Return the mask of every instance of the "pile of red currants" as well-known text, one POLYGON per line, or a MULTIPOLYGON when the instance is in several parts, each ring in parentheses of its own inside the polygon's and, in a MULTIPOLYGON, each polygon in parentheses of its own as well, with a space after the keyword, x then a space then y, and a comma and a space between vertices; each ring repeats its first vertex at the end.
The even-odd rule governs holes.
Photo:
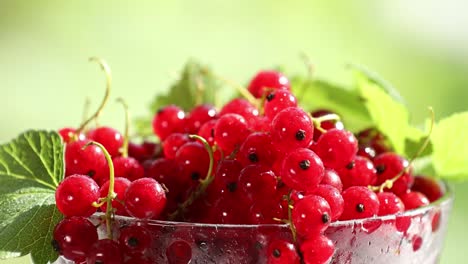
MULTIPOLYGON (((393 152, 384 135, 375 129, 370 129, 354 134, 346 129, 338 114, 325 110, 308 111, 299 107, 296 97, 292 94, 288 78, 276 71, 260 71, 247 86, 252 98, 235 98, 219 109, 207 104, 197 105, 187 113, 174 104, 163 107, 155 114, 152 124, 153 130, 161 142, 128 143, 127 137, 115 129, 103 126, 88 130, 66 128, 58 131, 66 144, 65 155, 66 176, 56 190, 56 205, 65 217, 55 228, 53 245, 60 254, 76 263, 154 263, 145 251, 151 246, 152 237, 143 222, 151 219, 198 223, 248 225, 289 224, 293 239, 277 239, 269 241, 262 252, 267 263, 328 263, 334 254, 334 243, 323 233, 332 222, 395 214, 425 206, 441 197, 443 192, 434 180, 413 175, 410 161, 393 152), (114 215, 129 216, 142 219, 139 224, 122 228, 116 231, 111 228, 114 215), (96 224, 87 219, 96 212, 103 212, 101 223, 108 225, 108 237, 99 239, 96 224)), ((178 258, 172 262, 169 252, 167 258, 170 263, 189 263, 190 259, 183 262, 178 258)))

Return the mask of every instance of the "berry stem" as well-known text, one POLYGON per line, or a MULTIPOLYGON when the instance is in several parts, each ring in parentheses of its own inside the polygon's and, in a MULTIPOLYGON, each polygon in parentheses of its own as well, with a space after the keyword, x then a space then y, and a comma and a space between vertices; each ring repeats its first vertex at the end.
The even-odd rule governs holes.
POLYGON ((128 153, 129 135, 129 127, 130 121, 128 105, 127 104, 123 98, 118 98, 117 101, 123 105, 125 113, 125 126, 123 142, 122 146, 120 150, 121 153, 124 158, 128 157, 128 153))
POLYGON ((327 131, 321 127, 321 123, 327 121, 340 121, 340 117, 336 114, 328 114, 318 117, 314 117, 310 115, 310 119, 311 118, 315 128, 321 132, 324 133, 327 131))
POLYGON ((113 235, 112 232, 112 226, 113 212, 112 203, 113 199, 115 199, 117 195, 114 190, 114 185, 115 181, 114 174, 114 168, 111 156, 110 155, 102 144, 94 141, 91 141, 85 145, 83 149, 91 145, 95 145, 99 147, 103 152, 108 164, 109 168, 109 186, 108 193, 107 197, 101 199, 101 203, 93 203, 93 206, 97 207, 96 206, 105 201, 107 204, 105 215, 107 231, 108 238, 112 240, 113 235))
POLYGON ((292 204, 291 196, 291 192, 292 192, 291 190, 287 196, 288 212, 288 219, 289 225, 293 238, 293 242, 296 243, 297 241, 297 233, 294 225, 292 221, 292 209, 294 208, 292 204))
POLYGON ((368 188, 373 191, 377 191, 382 192, 386 188, 390 189, 394 186, 393 185, 404 173, 408 172, 409 169, 413 163, 415 159, 419 157, 427 147, 430 141, 430 137, 432 133, 434 125, 435 125, 435 115, 434 111, 432 107, 429 107, 431 122, 428 133, 424 141, 421 145, 418 150, 409 161, 407 166, 402 169, 396 176, 392 178, 387 180, 380 185, 378 186, 369 186, 368 188))
POLYGON ((81 124, 81 125, 77 130, 76 134, 78 134, 83 131, 86 126, 93 120, 97 119, 101 113, 109 98, 112 81, 111 71, 110 68, 107 63, 103 60, 99 58, 95 57, 91 57, 88 61, 96 62, 100 65, 106 76, 106 90, 105 95, 98 109, 94 114, 81 124))
POLYGON ((203 194, 214 179, 213 171, 214 163, 214 157, 212 148, 209 144, 204 138, 197 135, 189 135, 189 138, 194 139, 201 141, 207 151, 209 155, 209 166, 207 174, 205 178, 200 180, 200 184, 197 187, 183 203, 179 205, 177 210, 169 215, 168 218, 169 220, 173 220, 177 218, 181 214, 183 214, 188 207, 193 204, 193 202, 197 199, 203 194))
POLYGON ((88 97, 86 97, 83 108, 82 119, 82 123, 83 123, 88 119, 90 106, 91 102, 91 99, 88 97))

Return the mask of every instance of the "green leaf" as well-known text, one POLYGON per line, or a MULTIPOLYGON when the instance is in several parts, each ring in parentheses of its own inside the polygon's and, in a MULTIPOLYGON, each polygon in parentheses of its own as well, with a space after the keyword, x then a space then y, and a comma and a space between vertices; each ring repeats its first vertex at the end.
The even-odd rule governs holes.
POLYGON ((160 108, 166 105, 174 104, 180 107, 186 111, 190 111, 195 106, 199 103, 215 104, 217 93, 220 87, 218 80, 208 68, 192 60, 185 65, 180 78, 177 82, 173 84, 167 94, 163 95, 158 95, 151 104, 150 109, 153 114, 160 108))
POLYGON ((368 76, 367 73, 353 67, 353 70, 357 87, 364 104, 376 128, 386 135, 394 149, 398 153, 404 153, 405 149, 406 137, 410 131, 409 124, 409 114, 407 108, 399 101, 394 99, 381 84, 377 83, 374 79, 368 76))
POLYGON ((341 116, 346 127, 351 131, 356 132, 372 125, 370 116, 363 105, 358 93, 354 90, 349 89, 320 80, 312 80, 301 77, 295 77, 291 80, 293 92, 299 100, 299 104, 307 110, 310 111, 320 109, 327 109, 335 112, 341 116))
POLYGON ((62 217, 56 208, 54 195, 56 186, 63 178, 64 171, 63 160, 63 145, 60 137, 56 132, 36 131, 27 131, 9 143, 0 146, 0 259, 15 257, 31 254, 34 263, 47 263, 55 260, 57 256, 51 245, 53 229, 62 217))
POLYGON ((431 140, 433 148, 432 159, 435 171, 437 176, 446 179, 468 179, 468 141, 465 133, 468 131, 468 112, 462 112, 443 119, 436 124, 432 133, 431 140))

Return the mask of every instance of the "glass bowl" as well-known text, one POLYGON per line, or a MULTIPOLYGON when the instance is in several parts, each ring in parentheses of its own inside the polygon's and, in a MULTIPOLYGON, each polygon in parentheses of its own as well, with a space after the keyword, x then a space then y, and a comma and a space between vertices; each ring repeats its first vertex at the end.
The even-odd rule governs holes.
MULTIPOLYGON (((367 263, 396 264, 433 264, 437 263, 442 250, 453 200, 453 194, 446 184, 441 184, 445 194, 441 199, 425 207, 405 212, 401 214, 382 217, 375 217, 361 220, 339 221, 332 223, 326 231, 326 235, 335 242, 335 252, 329 263, 363 264, 367 263)), ((293 240, 289 227, 283 224, 273 225, 244 225, 204 224, 150 220, 148 221, 127 217, 115 216, 114 237, 118 237, 121 228, 131 225, 141 225, 151 232, 152 246, 147 250, 146 255, 154 263, 187 264, 210 263, 237 264, 266 263, 265 249, 269 242, 275 239, 293 240)), ((105 226, 101 225, 99 229, 100 237, 105 238, 105 226)), ((95 214, 91 218, 95 223, 99 222, 101 214, 95 214)), ((64 258, 59 258, 56 263, 69 263, 64 258)))

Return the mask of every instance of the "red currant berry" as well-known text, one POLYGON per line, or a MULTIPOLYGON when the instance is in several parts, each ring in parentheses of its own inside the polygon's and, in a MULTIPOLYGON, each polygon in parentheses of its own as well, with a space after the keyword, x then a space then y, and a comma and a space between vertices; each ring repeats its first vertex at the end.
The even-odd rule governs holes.
POLYGON ((112 157, 119 156, 120 154, 120 149, 123 144, 123 137, 121 133, 115 129, 110 127, 102 126, 104 127, 99 127, 88 132, 87 136, 91 140, 101 143, 112 157))
POLYGON ((380 205, 379 200, 376 194, 372 191, 366 187, 360 186, 354 186, 345 190, 342 194, 344 202, 344 210, 339 220, 344 220, 359 219, 366 218, 374 216, 378 214, 380 205))
POLYGON ((264 105, 264 114, 269 120, 273 120, 276 115, 281 111, 289 107, 297 107, 297 100, 291 92, 287 90, 280 90, 269 93, 266 97, 266 101, 264 105))
POLYGON ((304 148, 299 148, 287 154, 282 163, 281 178, 284 183, 291 188, 302 191, 313 191, 321 181, 325 170, 322 162, 318 156, 311 150, 304 148))
POLYGON ((228 114, 237 114, 243 117, 247 122, 250 126, 258 117, 259 113, 258 109, 249 102, 247 100, 240 98, 235 98, 229 102, 225 105, 223 107, 220 111, 220 116, 222 116, 228 114))
POLYGON ((404 212, 405 211, 405 207, 403 203, 400 198, 393 193, 389 192, 381 192, 377 194, 379 201, 380 205, 378 214, 379 216, 392 215, 404 212))
POLYGON ((58 223, 55 227, 53 235, 54 240, 53 245, 59 253, 69 260, 75 261, 84 259, 87 255, 91 246, 98 240, 98 235, 96 227, 87 219, 83 217, 71 217, 63 219, 60 223, 58 223))
POLYGON ((247 200, 252 202, 258 199, 262 199, 265 197, 271 197, 275 193, 277 184, 277 180, 274 174, 268 167, 260 165, 247 165, 240 173, 238 187, 243 195, 247 200))
POLYGON ((141 144, 138 144, 130 142, 128 148, 128 155, 136 159, 140 162, 143 162, 147 160, 159 157, 161 153, 161 148, 160 144, 155 143, 146 141, 141 144))
POLYGON ((352 186, 367 186, 375 184, 377 180, 376 174, 376 170, 372 162, 366 158, 357 156, 354 160, 342 168, 337 171, 340 176, 341 180, 343 184, 343 188, 346 189, 352 186))
POLYGON ((133 254, 142 255, 149 249, 151 245, 151 234, 147 229, 140 225, 131 225, 125 227, 120 230, 120 235, 118 240, 121 247, 126 254, 135 255, 133 254))
POLYGON ((358 149, 357 141, 353 134, 346 130, 335 129, 331 129, 322 135, 314 146, 313 149, 316 153, 322 160, 325 166, 325 167, 333 169, 340 169, 348 164, 355 159, 356 154, 358 149))
POLYGON ((283 151, 292 150, 298 148, 308 148, 312 141, 314 131, 312 122, 308 114, 299 108, 289 107, 278 113, 272 121, 270 130, 273 143, 278 150, 283 151))
POLYGON ((276 239, 269 243, 267 250, 267 264, 300 264, 300 258, 295 248, 294 244, 291 243, 284 240, 276 239))
POLYGON ((67 127, 59 130, 58 132, 63 140, 64 143, 68 143, 67 144, 77 140, 79 141, 81 140, 85 140, 85 135, 81 133, 78 135, 76 135, 76 129, 67 127))
POLYGON ((287 218, 287 213, 285 209, 281 204, 274 200, 256 200, 252 205, 249 210, 249 224, 276 224, 279 223, 273 219, 282 219, 287 218))
POLYGON ((145 172, 143 166, 135 159, 131 157, 115 157, 114 159, 113 157, 113 162, 115 173, 115 177, 123 177, 128 179, 131 181, 144 177, 145 172))
POLYGON ((163 141, 171 134, 177 132, 181 133, 185 132, 185 124, 186 120, 184 111, 178 107, 174 105, 169 105, 159 110, 154 117, 152 124, 154 133, 163 141))
POLYGON ((198 132, 198 135, 202 137, 212 146, 213 146, 215 141, 214 136, 214 129, 217 122, 217 120, 211 120, 202 125, 198 132))
POLYGON ((171 243, 166 250, 166 255, 168 263, 169 264, 188 264, 191 262, 192 256, 192 249, 190 245, 186 242, 181 240, 178 240, 171 243))
POLYGON ((83 148, 89 141, 74 141, 74 142, 67 144, 65 150, 65 170, 66 168, 65 176, 76 174, 86 175, 92 178, 100 185, 109 179, 109 168, 105 157, 103 152, 98 146, 94 145, 87 146, 84 150, 83 148))
POLYGON ((419 208, 430 204, 430 202, 427 197, 423 194, 419 192, 416 192, 412 191, 407 193, 400 196, 401 199, 405 206, 406 210, 410 210, 419 208))
POLYGON ((202 179, 206 177, 208 172, 210 161, 209 155, 203 144, 197 141, 189 142, 180 147, 176 154, 175 159, 176 162, 181 169, 181 173, 178 175, 182 177, 181 181, 188 183, 194 180, 197 184, 201 178, 202 179))
MULTIPOLYGON (((116 199, 115 198, 112 202, 112 209, 113 207, 116 211, 114 212, 118 215, 124 215, 124 216, 128 215, 122 202, 124 199, 126 191, 131 183, 127 178, 120 177, 116 177, 114 181, 114 192, 117 194, 116 199)), ((109 185, 109 181, 108 181, 102 185, 100 189, 100 197, 107 197, 108 195, 109 185)), ((107 207, 107 203, 104 203, 101 207, 102 212, 106 212, 107 207)))
POLYGON ((292 212, 292 222, 295 227, 298 234, 299 235, 304 238, 311 238, 324 232, 329 225, 331 221, 331 211, 330 207, 325 199, 319 196, 315 195, 307 195, 302 199, 295 203, 292 212))
POLYGON ((217 118, 217 112, 215 108, 211 105, 204 104, 200 105, 199 105, 192 109, 187 118, 186 126, 187 128, 188 133, 192 134, 196 134, 199 130, 202 125, 209 121, 217 118))
POLYGON ((262 132, 254 132, 247 137, 241 146, 237 155, 237 159, 245 166, 252 164, 261 164, 267 166, 271 166, 274 162, 276 158, 276 153, 275 149, 271 146, 271 137, 268 133, 262 132))
POLYGON ((123 258, 122 251, 118 242, 108 239, 102 239, 104 240, 99 240, 93 244, 88 254, 87 259, 87 263, 92 263, 113 264, 118 264, 123 263, 123 258))
POLYGON ((242 143, 250 133, 248 126, 245 119, 241 116, 237 114, 225 114, 219 118, 215 126, 214 131, 214 137, 216 142, 226 155, 228 155, 234 151, 235 149, 240 147, 242 143))
POLYGON ((166 138, 163 143, 163 148, 164 156, 169 159, 174 159, 176 155, 177 150, 186 143, 190 142, 191 141, 187 134, 177 133, 173 133, 166 138))
POLYGON ((344 202, 343 198, 340 193, 339 190, 332 186, 320 184, 320 185, 316 186, 318 187, 311 193, 317 195, 325 199, 329 205, 330 206, 331 214, 331 221, 335 221, 338 220, 342 213, 344 209, 344 202))
POLYGON ((444 195, 443 191, 437 181, 433 179, 421 176, 415 176, 414 181, 414 183, 412 187, 412 191, 420 192, 424 194, 428 198, 430 202, 434 202, 440 198, 444 195))
POLYGON ((286 76, 279 72, 271 70, 264 70, 259 72, 254 76, 249 85, 248 89, 252 95, 253 95, 257 98, 260 98, 265 95, 266 91, 271 90, 290 90, 290 85, 289 81, 286 76))
POLYGON ((319 235, 309 239, 305 241, 300 245, 300 249, 303 255, 304 264, 328 264, 334 253, 335 247, 333 241, 326 237, 327 236, 319 235))
POLYGON ((319 183, 321 184, 330 185, 334 187, 340 191, 340 193, 341 193, 343 189, 343 185, 341 181, 340 177, 334 170, 330 169, 325 169, 325 172, 321 182, 319 183))
POLYGON ((133 216, 139 218, 157 218, 160 214, 164 208, 166 203, 166 198, 165 193, 161 185, 155 180, 151 178, 141 178, 131 183, 127 190, 125 197, 125 206, 128 213, 133 216))
POLYGON ((221 195, 227 192, 233 192, 237 191, 238 187, 238 182, 241 170, 242 170, 242 165, 238 160, 234 160, 224 159, 218 164, 213 182, 209 185, 208 190, 211 194, 212 192, 217 199, 221 195))
MULTIPOLYGON (((379 185, 383 183, 387 180, 393 179, 397 176, 406 168, 410 166, 407 160, 395 153, 388 152, 378 155, 374 160, 374 165, 376 169, 377 175, 377 184, 379 185)), ((411 187, 414 181, 414 177, 412 175, 412 170, 410 167, 409 172, 405 172, 393 183, 393 187, 389 190, 398 195, 406 193, 411 187)))
POLYGON ((98 209, 93 206, 93 202, 97 202, 99 198, 99 187, 94 180, 84 175, 72 175, 65 178, 59 185, 56 190, 55 195, 56 204, 59 211, 66 216, 82 216, 86 217, 91 215, 98 209))

